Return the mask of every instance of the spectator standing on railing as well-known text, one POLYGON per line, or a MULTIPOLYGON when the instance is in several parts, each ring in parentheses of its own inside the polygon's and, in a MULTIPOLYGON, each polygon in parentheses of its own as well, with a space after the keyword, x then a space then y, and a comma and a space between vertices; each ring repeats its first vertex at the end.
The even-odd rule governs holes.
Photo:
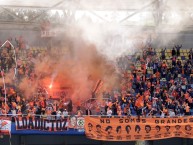
POLYGON ((41 112, 41 110, 39 106, 37 104, 36 108, 35 115, 36 118, 40 118, 41 112))
MULTIPOLYGON (((57 120, 61 119, 62 112, 58 109, 56 113, 56 118, 57 120)), ((63 112, 63 114, 64 114, 64 113, 63 112)))
POLYGON ((46 110, 46 101, 43 96, 40 96, 40 100, 39 104, 40 102, 41 114, 44 114, 46 110))
POLYGON ((18 111, 17 109, 17 105, 16 102, 11 102, 10 115, 11 113, 12 117, 15 117, 18 111))
POLYGON ((68 112, 67 109, 64 109, 63 114, 64 117, 67 117, 68 116, 68 112))
POLYGON ((29 117, 31 117, 35 116, 36 109, 34 105, 34 103, 35 102, 31 101, 28 103, 28 107, 27 112, 29 117))

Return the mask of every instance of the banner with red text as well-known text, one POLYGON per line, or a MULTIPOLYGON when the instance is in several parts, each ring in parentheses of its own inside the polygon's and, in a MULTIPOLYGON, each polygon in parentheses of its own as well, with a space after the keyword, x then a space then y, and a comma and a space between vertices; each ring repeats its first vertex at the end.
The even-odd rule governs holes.
POLYGON ((119 141, 124 141, 145 140, 156 140, 160 139, 176 137, 189 138, 193 138, 193 117, 168 118, 146 118, 124 117, 92 117, 89 116, 85 117, 85 133, 88 138, 98 140, 119 141))

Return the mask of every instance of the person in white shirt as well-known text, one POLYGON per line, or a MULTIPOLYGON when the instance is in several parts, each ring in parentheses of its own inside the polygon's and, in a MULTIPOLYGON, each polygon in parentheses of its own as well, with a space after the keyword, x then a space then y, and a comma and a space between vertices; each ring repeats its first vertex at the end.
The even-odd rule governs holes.
POLYGON ((176 116, 174 110, 172 108, 169 112, 169 116, 171 117, 175 117, 176 116))
POLYGON ((65 109, 64 108, 63 115, 65 117, 69 116, 68 115, 68 111, 65 109))
POLYGON ((12 114, 12 117, 15 117, 16 115, 16 109, 12 109, 14 110, 11 110, 12 114))
POLYGON ((112 111, 110 107, 108 107, 107 112, 107 116, 111 116, 112 115, 112 111))
POLYGON ((59 109, 56 113, 56 117, 57 121, 59 119, 61 119, 61 111, 59 109))
POLYGON ((165 117, 165 113, 161 110, 159 111, 161 111, 161 115, 160 118, 164 118, 165 117))

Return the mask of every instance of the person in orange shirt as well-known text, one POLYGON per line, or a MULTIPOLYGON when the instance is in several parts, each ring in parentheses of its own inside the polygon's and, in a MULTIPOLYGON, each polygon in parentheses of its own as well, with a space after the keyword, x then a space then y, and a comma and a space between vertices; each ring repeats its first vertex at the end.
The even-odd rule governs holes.
POLYGON ((161 78, 160 77, 160 73, 157 71, 155 74, 157 79, 161 78))
POLYGON ((166 69, 167 67, 167 63, 166 65, 165 60, 162 64, 162 68, 166 69))
POLYGON ((190 108, 188 104, 189 103, 185 103, 185 109, 184 107, 185 111, 185 115, 190 115, 190 108))
POLYGON ((136 98, 137 97, 135 104, 136 107, 140 108, 144 106, 144 104, 143 95, 137 94, 136 98))
POLYGON ((130 74, 129 77, 130 81, 133 81, 134 77, 133 74, 130 74))

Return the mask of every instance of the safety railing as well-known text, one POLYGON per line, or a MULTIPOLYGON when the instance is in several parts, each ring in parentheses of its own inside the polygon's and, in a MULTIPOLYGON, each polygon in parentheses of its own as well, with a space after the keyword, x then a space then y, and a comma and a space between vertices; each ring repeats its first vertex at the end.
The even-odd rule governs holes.
POLYGON ((42 118, 51 117, 57 117, 55 118, 59 117, 64 118, 75 116, 76 117, 84 117, 88 116, 93 117, 100 117, 115 118, 131 117, 142 118, 177 118, 188 117, 192 117, 192 115, 184 115, 168 116, 163 117, 159 116, 146 116, 138 115, 140 116, 134 115, 135 116, 131 115, 45 115, 29 114, 31 115, 27 114, 13 114, 15 115, 11 114, 0 114, 0 117, 11 117, 9 118, 16 117, 33 117, 31 118, 36 117, 42 118))

